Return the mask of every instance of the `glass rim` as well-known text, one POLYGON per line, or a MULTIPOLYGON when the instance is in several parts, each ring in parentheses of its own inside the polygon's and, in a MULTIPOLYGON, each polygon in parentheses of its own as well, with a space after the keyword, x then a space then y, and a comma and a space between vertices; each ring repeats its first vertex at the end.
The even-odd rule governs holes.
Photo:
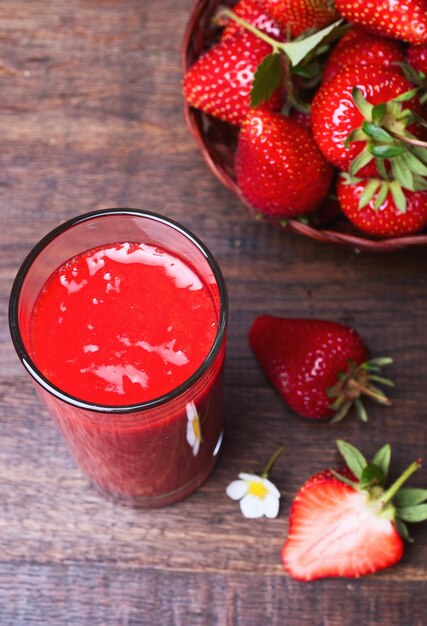
POLYGON ((9 327, 13 345, 22 364, 32 378, 45 390, 55 397, 70 405, 97 413, 116 414, 127 414, 145 411, 161 406, 177 398, 193 387, 202 377, 214 362, 223 344, 227 327, 229 309, 227 289, 224 278, 219 266, 211 252, 203 242, 188 229, 177 222, 163 215, 141 209, 129 208, 111 208, 98 210, 79 215, 64 222, 50 231, 34 245, 20 266, 12 286, 9 302, 9 327), (29 270, 41 252, 56 238, 72 228, 87 221, 115 215, 120 216, 131 216, 147 218, 170 227, 183 235, 200 251, 207 261, 213 273, 219 293, 220 310, 218 330, 211 347, 203 362, 191 376, 177 387, 169 392, 151 400, 129 405, 105 405, 83 400, 65 392, 48 380, 41 372, 31 358, 24 344, 20 330, 18 317, 19 301, 23 285, 29 270))

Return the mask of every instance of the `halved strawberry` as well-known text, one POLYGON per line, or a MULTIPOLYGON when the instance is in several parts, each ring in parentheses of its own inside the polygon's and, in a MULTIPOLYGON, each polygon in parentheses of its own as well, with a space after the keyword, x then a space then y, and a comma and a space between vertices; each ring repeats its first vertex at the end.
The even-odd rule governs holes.
POLYGON ((250 330, 249 337, 250 344, 259 362, 269 379, 292 409, 302 416, 314 419, 330 417, 335 415, 334 422, 343 418, 354 403, 362 420, 366 420, 367 416, 360 399, 361 394, 365 394, 372 397, 382 404, 389 404, 388 398, 373 384, 377 382, 392 386, 392 382, 378 376, 380 366, 390 363, 392 359, 378 359, 368 360, 368 351, 361 338, 356 331, 340 323, 323 320, 282 318, 265 315, 256 318, 250 330))
POLYGON ((335 0, 335 6, 344 18, 351 22, 365 27, 380 35, 398 39, 412 43, 419 44, 427 41, 427 9, 425 0, 413 0, 378 2, 362 0, 335 0))
POLYGON ((237 182, 244 196, 255 209, 269 216, 282 218, 305 214, 317 208, 327 195, 333 174, 333 169, 317 148, 309 130, 298 123, 278 113, 269 112, 262 107, 257 107, 250 110, 241 129, 235 160, 237 182))
POLYGON ((299 491, 293 502, 290 513, 288 537, 284 544, 281 555, 284 568, 293 578, 304 581, 328 577, 359 577, 392 566, 402 558, 404 551, 403 537, 410 540, 404 521, 416 522, 427 519, 427 505, 422 503, 427 499, 427 489, 400 489, 404 483, 421 465, 420 460, 413 463, 389 489, 384 488, 387 477, 391 453, 390 445, 383 446, 369 463, 357 449, 344 441, 337 441, 338 448, 347 462, 348 468, 321 472, 310 478, 299 491))
MULTIPOLYGON (((184 94, 190 105, 224 121, 240 126, 243 122, 249 109, 250 95, 255 72, 261 61, 272 52, 271 45, 249 33, 245 31, 226 38, 199 58, 193 66, 189 69, 184 78, 184 94)), ((280 86, 265 104, 266 109, 279 110, 283 102, 283 93, 280 86)))
MULTIPOLYGON (((338 180, 336 191, 341 208, 350 221, 363 231, 380 237, 399 237, 423 230, 427 225, 427 190, 411 191, 403 188, 395 181, 389 182, 377 178, 371 179, 363 179, 341 175, 338 180)), ((427 189, 427 184, 423 183, 425 189, 427 189)))

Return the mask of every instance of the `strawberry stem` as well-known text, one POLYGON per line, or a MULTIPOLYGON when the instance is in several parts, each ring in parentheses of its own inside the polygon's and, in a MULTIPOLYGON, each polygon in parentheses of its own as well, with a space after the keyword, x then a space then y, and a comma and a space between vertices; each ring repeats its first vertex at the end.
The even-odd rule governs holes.
POLYGON ((221 8, 214 18, 217 21, 224 17, 228 17, 267 43, 271 45, 274 53, 281 52, 287 56, 293 66, 297 65, 313 50, 340 24, 342 19, 313 34, 303 39, 296 41, 281 43, 272 38, 245 20, 236 15, 233 11, 227 8, 221 8))
POLYGON ((279 457, 283 452, 285 448, 284 446, 281 446, 270 458, 261 475, 262 478, 268 478, 270 472, 273 466, 279 457))
POLYGON ((426 148, 427 148, 427 142, 418 139, 414 137, 412 137, 394 132, 393 135, 400 140, 405 143, 426 148))
POLYGON ((349 381, 348 386, 350 389, 354 389, 358 391, 362 394, 364 394, 378 402, 387 406, 391 405, 391 402, 380 390, 374 391, 371 386, 366 386, 353 379, 349 381))
POLYGON ((222 20, 220 19, 226 17, 234 21, 267 43, 271 45, 273 49, 273 53, 278 53, 281 49, 281 47, 276 40, 272 38, 265 33, 254 26, 242 18, 236 15, 231 9, 225 8, 221 8, 215 16, 215 21, 222 20))
POLYGON ((382 496, 379 501, 384 505, 391 501, 391 500, 404 483, 409 479, 411 475, 421 467, 422 463, 420 458, 413 462, 393 484, 382 496))

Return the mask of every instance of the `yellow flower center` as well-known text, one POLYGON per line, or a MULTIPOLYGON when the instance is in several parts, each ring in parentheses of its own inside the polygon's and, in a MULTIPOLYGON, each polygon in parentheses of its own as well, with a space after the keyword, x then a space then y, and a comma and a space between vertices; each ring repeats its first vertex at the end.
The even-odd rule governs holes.
POLYGON ((268 490, 263 483, 257 482, 250 482, 249 485, 248 493, 257 497, 263 500, 268 493, 268 490))
POLYGON ((192 421, 194 435, 195 435, 196 440, 199 440, 200 438, 200 430, 199 421, 197 416, 195 416, 192 421))

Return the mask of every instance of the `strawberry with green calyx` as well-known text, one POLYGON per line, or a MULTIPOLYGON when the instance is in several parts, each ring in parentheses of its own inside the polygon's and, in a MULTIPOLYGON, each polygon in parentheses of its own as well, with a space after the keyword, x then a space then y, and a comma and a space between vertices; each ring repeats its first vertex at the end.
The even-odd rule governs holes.
POLYGON ((309 30, 318 29, 326 26, 338 18, 337 12, 333 4, 330 0, 258 0, 259 4, 278 22, 282 29, 290 33, 291 38, 296 38, 304 32, 309 30))
POLYGON ((318 149, 309 130, 297 122, 280 114, 268 111, 263 107, 255 107, 250 109, 240 131, 235 159, 235 167, 237 183, 242 193, 250 205, 259 212, 272 218, 296 217, 314 210, 321 205, 327 195, 333 176, 333 168, 326 160, 318 149))
POLYGON ((387 168, 392 168, 394 178, 407 188, 412 189, 412 176, 417 175, 424 162, 426 151, 426 144, 417 137, 423 133, 423 126, 416 121, 421 114, 421 106, 416 92, 408 80, 396 72, 372 66, 359 66, 352 69, 345 69, 319 88, 312 103, 311 118, 314 137, 320 149, 329 160, 341 169, 362 176, 380 176, 387 179, 387 168))
MULTIPOLYGON (((271 46, 261 39, 255 37, 245 31, 226 38, 202 55, 187 72, 184 78, 183 87, 185 97, 190 105, 226 122, 238 126, 242 124, 248 111, 250 103, 250 95, 255 73, 259 65, 271 51, 271 46)), ((278 110, 283 106, 283 91, 279 83, 270 93, 265 103, 266 108, 278 110)))
POLYGON ((344 69, 360 65, 366 66, 371 65, 383 67, 396 71, 400 71, 396 64, 404 61, 404 49, 400 42, 374 35, 359 28, 351 28, 342 38, 339 43, 332 51, 328 57, 323 71, 322 82, 326 82, 335 77, 338 73, 344 69))
POLYGON ((288 537, 282 549, 282 561, 285 571, 296 580, 308 581, 330 577, 360 577, 394 565, 402 558, 404 551, 404 539, 412 542, 405 522, 420 522, 427 519, 427 489, 402 487, 412 474, 421 467, 421 459, 412 463, 390 487, 385 487, 388 474, 392 448, 387 444, 376 453, 370 463, 355 447, 343 441, 337 440, 337 447, 347 463, 347 468, 322 472, 310 478, 299 491, 291 507, 288 537))
POLYGON ((302 39, 288 42, 280 42, 239 16, 230 9, 221 8, 214 18, 221 24, 224 18, 228 18, 271 46, 269 55, 264 58, 257 69, 251 94, 251 106, 256 106, 266 102, 285 79, 286 69, 290 67, 294 68, 300 65, 303 60, 312 56, 323 41, 338 36, 340 22, 335 23, 302 39))
MULTIPOLYGON (((387 237, 399 237, 422 231, 427 225, 427 182, 425 178, 414 176, 418 183, 414 182, 415 191, 410 191, 402 187, 396 180, 392 181, 377 178, 363 179, 342 173, 337 182, 337 194, 341 209, 350 221, 363 231, 376 236, 387 237)), ((427 163, 424 171, 427 175, 427 163)))
POLYGON ((335 5, 340 14, 350 22, 364 27, 380 35, 416 44, 421 44, 427 42, 427 9, 425 0, 404 0, 381 2, 362 0, 335 0, 335 5))
POLYGON ((380 376, 380 368, 392 362, 390 358, 369 359, 368 351, 359 334, 354 330, 340 323, 324 320, 280 318, 266 315, 256 318, 249 332, 249 342, 260 364, 270 381, 285 401, 295 412, 304 417, 314 419, 333 417, 333 422, 340 421, 347 414, 353 404, 362 420, 367 421, 367 415, 360 397, 365 395, 384 405, 389 405, 390 401, 376 385, 381 384, 391 387, 394 383, 380 376))

